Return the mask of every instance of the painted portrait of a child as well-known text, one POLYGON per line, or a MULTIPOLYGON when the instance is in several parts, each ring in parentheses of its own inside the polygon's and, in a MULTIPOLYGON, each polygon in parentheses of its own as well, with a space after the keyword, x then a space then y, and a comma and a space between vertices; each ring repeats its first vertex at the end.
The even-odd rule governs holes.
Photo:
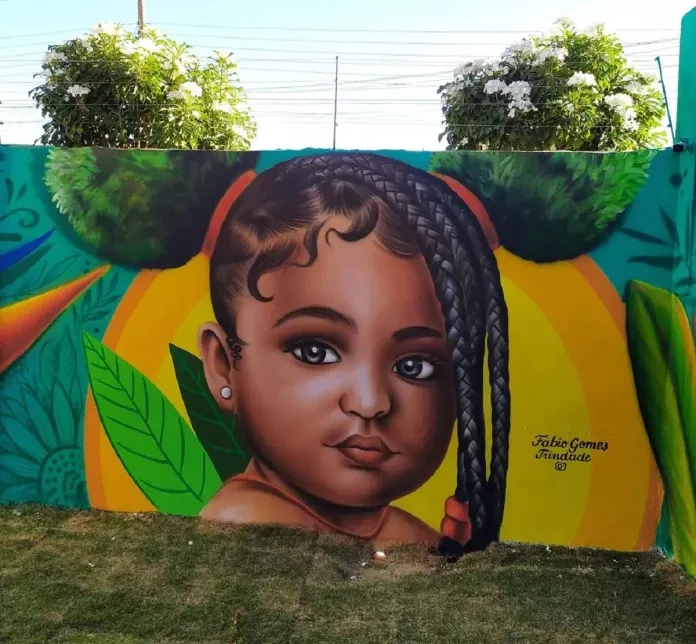
POLYGON ((202 517, 231 522, 277 523, 338 532, 381 542, 437 542, 441 536, 419 519, 389 504, 423 485, 441 465, 456 421, 459 431, 458 485, 449 501, 442 534, 453 544, 479 547, 498 537, 503 513, 510 409, 507 373, 507 314, 494 257, 479 223, 466 204, 441 180, 411 167, 373 155, 304 157, 275 167, 258 176, 234 203, 222 226, 211 261, 211 294, 217 322, 201 328, 200 349, 210 390, 223 411, 237 414, 254 455, 246 472, 227 481, 202 512, 202 517), (494 400, 492 474, 487 481, 483 439, 484 346, 487 336, 494 400))

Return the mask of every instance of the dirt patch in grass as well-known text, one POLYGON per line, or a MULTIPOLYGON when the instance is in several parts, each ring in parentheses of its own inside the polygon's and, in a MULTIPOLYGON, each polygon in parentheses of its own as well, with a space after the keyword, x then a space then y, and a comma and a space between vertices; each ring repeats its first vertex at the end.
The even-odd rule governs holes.
POLYGON ((122 644, 232 643, 236 644, 371 643, 380 644, 524 642, 696 643, 696 584, 677 566, 652 553, 641 554, 500 544, 450 565, 424 547, 410 546, 389 550, 385 562, 375 562, 366 544, 339 536, 315 534, 275 527, 237 527, 175 517, 67 511, 25 506, 0 509, 0 642, 36 642, 122 644))

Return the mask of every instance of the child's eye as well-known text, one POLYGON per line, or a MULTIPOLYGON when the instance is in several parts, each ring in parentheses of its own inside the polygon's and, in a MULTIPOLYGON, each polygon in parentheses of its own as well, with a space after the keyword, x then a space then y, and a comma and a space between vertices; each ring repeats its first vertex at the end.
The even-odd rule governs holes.
POLYGON ((315 365, 319 365, 335 363, 340 361, 340 356, 332 348, 325 344, 317 341, 307 341, 296 344, 291 350, 292 355, 298 360, 305 363, 315 365))
POLYGON ((407 357, 396 362, 392 370, 404 378, 416 380, 426 380, 432 378, 435 372, 435 365, 431 362, 423 358, 415 357, 407 357))

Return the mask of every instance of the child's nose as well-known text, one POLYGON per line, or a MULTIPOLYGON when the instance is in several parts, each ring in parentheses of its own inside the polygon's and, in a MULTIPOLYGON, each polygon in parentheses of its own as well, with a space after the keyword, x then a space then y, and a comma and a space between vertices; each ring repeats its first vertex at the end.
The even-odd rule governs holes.
POLYGON ((369 420, 386 417, 390 412, 392 407, 392 398, 388 386, 388 376, 381 375, 377 368, 366 368, 357 372, 346 387, 339 403, 344 413, 358 416, 363 419, 369 420))

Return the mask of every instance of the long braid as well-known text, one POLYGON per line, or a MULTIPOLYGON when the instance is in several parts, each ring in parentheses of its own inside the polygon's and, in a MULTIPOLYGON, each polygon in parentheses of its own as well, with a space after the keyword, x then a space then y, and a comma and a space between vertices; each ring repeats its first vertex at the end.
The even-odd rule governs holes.
POLYGON ((480 548, 497 537, 502 519, 507 461, 507 435, 509 431, 509 398, 507 382, 507 316, 495 262, 489 247, 481 242, 483 235, 477 221, 463 204, 442 189, 444 184, 430 175, 394 161, 371 155, 329 155, 318 157, 302 157, 288 164, 286 175, 279 176, 276 181, 291 177, 294 184, 298 182, 309 184, 336 179, 368 185, 395 210, 405 214, 407 223, 414 233, 431 272, 443 310, 458 394, 458 464, 456 497, 461 501, 468 501, 473 530, 471 547, 480 548), (486 310, 486 329, 488 336, 494 418, 494 439, 491 469, 491 490, 487 489, 486 479, 482 383, 484 328, 481 310, 482 303, 486 310), (481 287, 482 282, 486 293, 484 299, 481 287))
MULTIPOLYGON (((495 508, 497 504, 488 486, 481 488, 479 481, 486 481, 485 422, 483 412, 483 361, 486 332, 482 309, 485 305, 479 275, 481 268, 477 259, 481 252, 480 247, 470 248, 469 241, 473 235, 483 236, 477 220, 464 204, 464 218, 454 217, 449 204, 444 202, 442 195, 435 193, 433 177, 402 164, 396 164, 388 159, 372 156, 350 156, 350 163, 363 164, 370 168, 392 173, 401 189, 406 186, 415 200, 429 212, 432 220, 437 224, 445 238, 449 240, 464 293, 465 311, 471 338, 471 344, 474 361, 471 372, 476 400, 476 414, 474 426, 477 430, 477 440, 472 440, 472 431, 464 431, 458 443, 456 499, 464 503, 469 501, 472 510, 470 515, 477 516, 478 496, 483 497, 482 504, 486 508, 487 537, 474 532, 471 548, 483 547, 491 538, 490 533, 497 534, 495 527, 495 508), (467 484, 467 476, 478 479, 467 484), (471 494, 467 493, 469 488, 473 490, 471 494)), ((490 254, 490 249, 486 244, 485 249, 490 254)))
POLYGON ((470 211, 444 182, 432 179, 428 184, 430 196, 447 208, 448 214, 463 232, 462 238, 471 245, 473 256, 478 259, 485 291, 483 299, 486 310, 486 331, 488 340, 490 381, 493 418, 493 439, 490 475, 488 480, 490 529, 489 540, 498 540, 504 509, 509 447, 510 411, 508 324, 507 309, 501 287, 499 270, 481 227, 470 211))
POLYGON ((490 476, 488 481, 491 519, 489 540, 498 540, 505 504, 507 471, 508 467, 511 398, 509 382, 509 367, 508 314, 501 286, 499 269, 480 226, 472 226, 469 214, 461 208, 461 202, 442 181, 439 186, 434 181, 432 188, 438 198, 445 202, 462 227, 467 225, 468 231, 466 237, 471 243, 480 262, 485 291, 486 321, 489 354, 488 358, 491 389, 493 442, 491 452, 490 476))

